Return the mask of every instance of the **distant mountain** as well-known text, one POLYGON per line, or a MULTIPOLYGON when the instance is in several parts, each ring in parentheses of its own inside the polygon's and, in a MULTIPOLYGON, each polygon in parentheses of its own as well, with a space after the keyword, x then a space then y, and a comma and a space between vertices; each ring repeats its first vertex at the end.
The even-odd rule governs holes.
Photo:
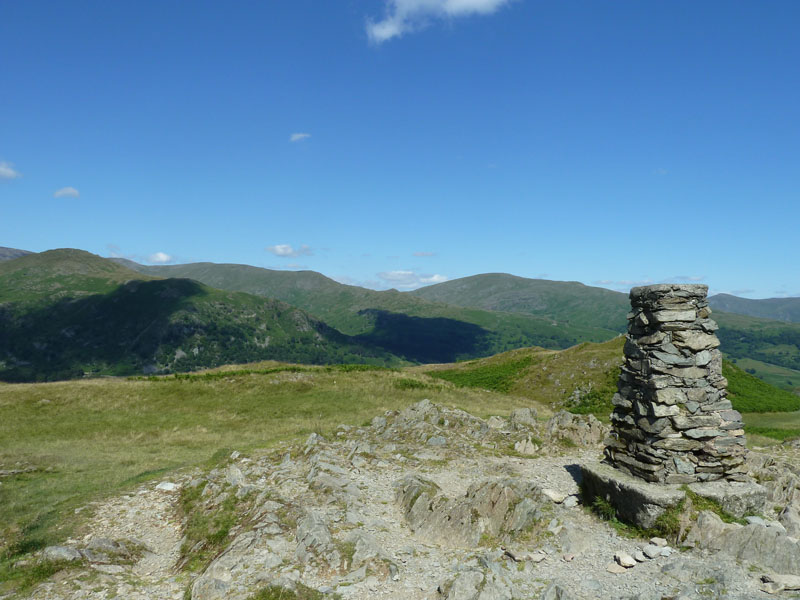
POLYGON ((565 348, 583 341, 603 341, 615 337, 620 330, 576 322, 563 322, 554 317, 461 307, 429 300, 395 290, 377 291, 342 284, 313 271, 279 271, 243 265, 203 263, 185 265, 153 266, 133 265, 139 272, 155 276, 191 278, 217 288, 247 292, 281 300, 304 309, 341 331, 413 362, 447 362, 490 355, 510 349, 528 346, 539 346, 549 348, 565 348))
POLYGON ((565 282, 540 279, 530 279, 502 273, 491 273, 462 278, 421 288, 410 293, 418 297, 460 306, 535 315, 582 327, 596 327, 620 333, 626 331, 626 315, 630 308, 628 295, 597 287, 592 287, 576 282, 565 282))
POLYGON ((80 250, 54 250, 0 263, 0 380, 15 381, 62 379, 91 374, 127 374, 192 370, 196 368, 269 359, 305 363, 348 363, 398 364, 403 362, 389 353, 342 334, 303 311, 285 303, 248 294, 220 291, 188 279, 159 279, 136 272, 110 261, 80 250))
POLYGON ((748 299, 726 294, 717 294, 709 298, 709 302, 713 309, 733 313, 781 321, 800 323, 800 297, 790 298, 748 299))
POLYGON ((0 247, 0 262, 11 260, 27 255, 31 254, 33 253, 25 250, 5 247, 0 247))

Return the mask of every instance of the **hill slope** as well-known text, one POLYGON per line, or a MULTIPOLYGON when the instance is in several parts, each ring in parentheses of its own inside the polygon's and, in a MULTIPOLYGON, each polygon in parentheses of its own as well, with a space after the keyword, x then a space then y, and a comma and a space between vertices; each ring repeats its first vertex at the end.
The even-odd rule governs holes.
POLYGON ((19 249, 4 247, 0 247, 0 262, 8 260, 12 260, 32 253, 28 251, 19 249))
MULTIPOLYGON (((482 359, 454 364, 420 366, 413 369, 460 386, 483 389, 522 397, 541 403, 551 405, 554 409, 565 408, 577 413, 591 413, 607 421, 612 408, 611 399, 616 390, 620 367, 623 362, 624 335, 601 344, 585 343, 562 351, 554 351, 537 348, 525 348, 482 359)), ((790 412, 800 410, 800 397, 785 390, 779 389, 745 372, 729 361, 723 361, 723 373, 728 380, 729 397, 737 410, 744 412, 790 412)))
POLYGON ((748 299, 726 294, 717 294, 708 298, 713 309, 726 312, 780 321, 800 323, 800 298, 788 298, 748 299))
POLYGON ((188 277, 222 289, 241 291, 278 299, 302 308, 346 334, 357 336, 363 342, 376 345, 414 362, 444 362, 490 355, 514 348, 536 345, 551 348, 564 348, 583 341, 602 341, 615 336, 619 332, 591 325, 564 323, 551 317, 461 307, 428 300, 394 290, 376 291, 338 283, 318 273, 307 271, 294 272, 269 270, 245 265, 196 263, 184 265, 158 266, 134 265, 138 271, 149 275, 188 277))
POLYGON ((626 325, 626 315, 630 307, 627 295, 602 288, 586 286, 580 283, 530 279, 502 273, 491 273, 462 278, 421 288, 410 293, 418 297, 461 306, 528 314, 540 316, 575 325, 601 328, 617 333, 624 332, 626 325))
POLYGON ((57 250, 28 256, 0 264, 0 324, 4 333, 0 341, 0 380, 13 381, 59 379, 91 374, 127 374, 168 370, 182 371, 228 363, 272 359, 309 363, 370 362, 380 364, 400 362, 397 357, 341 333, 291 305, 253 295, 217 290, 188 279, 155 279, 88 253, 75 250, 57 250))

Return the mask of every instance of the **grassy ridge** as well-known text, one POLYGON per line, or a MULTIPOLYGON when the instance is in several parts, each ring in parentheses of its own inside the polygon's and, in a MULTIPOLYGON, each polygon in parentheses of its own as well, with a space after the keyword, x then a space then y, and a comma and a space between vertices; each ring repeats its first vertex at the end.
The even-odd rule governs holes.
POLYGON ((538 348, 519 349, 487 358, 449 365, 414 367, 433 377, 446 380, 460 386, 485 389, 512 394, 555 407, 566 407, 576 412, 591 413, 607 421, 611 408, 610 400, 616 390, 616 381, 622 360, 622 348, 625 338, 620 337, 598 344, 584 343, 562 351, 555 351, 538 348))

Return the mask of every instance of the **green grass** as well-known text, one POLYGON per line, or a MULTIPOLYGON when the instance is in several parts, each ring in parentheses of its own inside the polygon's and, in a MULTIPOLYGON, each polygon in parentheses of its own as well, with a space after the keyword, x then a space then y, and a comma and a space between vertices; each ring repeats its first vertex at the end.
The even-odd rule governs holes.
POLYGON ((731 362, 733 362, 741 369, 754 375, 773 386, 792 392, 796 394, 800 394, 800 371, 749 358, 731 358, 731 362))
POLYGON ((517 360, 489 362, 470 368, 430 371, 430 375, 450 382, 460 386, 477 388, 505 393, 509 391, 522 372, 533 364, 534 360, 533 356, 526 356, 517 360))
POLYGON ((760 436, 779 441, 784 441, 795 438, 800 437, 800 412, 784 413, 748 413, 744 415, 745 432, 749 437, 756 436, 760 436))
POLYGON ((736 410, 744 413, 751 412, 790 412, 800 410, 800 396, 783 389, 776 388, 755 376, 742 370, 739 366, 728 361, 723 361, 723 375, 728 379, 728 396, 736 410))

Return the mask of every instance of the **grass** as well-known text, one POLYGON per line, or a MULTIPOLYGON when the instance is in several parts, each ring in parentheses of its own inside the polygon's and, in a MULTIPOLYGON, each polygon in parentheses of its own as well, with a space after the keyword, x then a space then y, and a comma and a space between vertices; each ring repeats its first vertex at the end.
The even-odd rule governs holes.
POLYGON ((755 436, 759 436, 779 441, 784 441, 795 438, 800 437, 800 411, 788 413, 776 413, 772 412, 762 413, 748 413, 744 415, 745 432, 751 440, 755 436))
MULTIPOLYGON (((241 366, 201 376, 127 380, 115 378, 34 384, 0 384, 0 468, 12 468, 17 462, 35 467, 34 471, 4 478, 0 490, 0 565, 6 574, 11 564, 32 551, 82 533, 82 524, 92 517, 90 508, 75 513, 92 501, 123 492, 151 480, 165 478, 176 469, 205 465, 216 452, 225 457, 233 449, 246 452, 269 448, 305 437, 316 429, 329 437, 340 423, 359 425, 386 411, 399 409, 425 398, 437 403, 458 407, 485 418, 492 414, 507 415, 520 404, 518 398, 473 389, 460 389, 418 374, 412 379, 427 383, 426 387, 395 385, 405 376, 386 369, 342 367, 289 367, 259 374, 257 365, 251 368, 241 366)), ((0 594, 19 585, 7 576, 0 576, 0 594)))
POLYGON ((229 490, 228 495, 220 504, 208 509, 202 503, 202 493, 205 486, 197 486, 193 488, 183 487, 181 491, 179 504, 185 520, 184 538, 181 548, 181 557, 179 564, 188 571, 197 572, 201 571, 227 546, 231 529, 237 522, 239 514, 238 508, 240 503, 229 490))
POLYGON ((450 382, 460 386, 478 388, 505 393, 509 391, 522 372, 533 364, 534 356, 525 356, 517 360, 501 361, 488 361, 472 368, 431 371, 430 375, 450 382))
POLYGON ((740 358, 736 359, 730 359, 740 368, 754 374, 760 379, 774 386, 796 393, 800 393, 800 371, 749 358, 740 358))
POLYGON ((26 594, 38 584, 44 581, 53 575, 66 569, 75 568, 84 564, 65 561, 32 561, 28 564, 21 567, 12 568, 12 562, 16 561, 19 557, 12 554, 6 556, 0 563, 0 582, 7 586, 13 587, 18 595, 26 594))
POLYGON ((428 365, 409 369, 417 372, 422 371, 434 377, 445 379, 457 385, 468 388, 488 389, 510 394, 555 408, 565 408, 584 414, 590 413, 607 422, 611 411, 611 398, 615 392, 619 369, 623 359, 622 350, 624 339, 620 337, 598 344, 585 343, 560 351, 532 348, 518 349, 488 358, 450 365, 428 365))
POLYGON ((743 413, 754 412, 791 412, 800 410, 800 396, 786 390, 778 388, 743 370, 737 365, 724 360, 723 365, 723 374, 728 380, 729 397, 735 409, 743 413))

